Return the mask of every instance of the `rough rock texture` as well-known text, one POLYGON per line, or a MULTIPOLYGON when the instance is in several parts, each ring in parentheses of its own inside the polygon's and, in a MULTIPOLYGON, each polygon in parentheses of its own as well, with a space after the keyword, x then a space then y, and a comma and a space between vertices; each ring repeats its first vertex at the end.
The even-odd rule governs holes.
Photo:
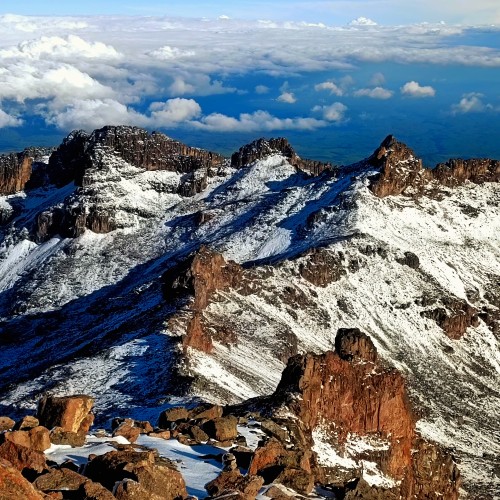
POLYGON ((50 442, 57 445, 69 445, 73 447, 79 447, 84 445, 86 438, 86 434, 82 432, 76 432, 66 431, 60 427, 53 427, 50 432, 50 442))
POLYGON ((434 320, 444 331, 448 337, 455 340, 459 340, 465 333, 468 327, 473 326, 478 326, 479 322, 478 311, 472 306, 468 304, 465 300, 452 297, 445 297, 441 299, 444 307, 440 307, 430 310, 423 311, 421 314, 424 316, 434 320))
POLYGON ((46 459, 43 453, 9 441, 7 441, 0 445, 0 458, 7 460, 17 469, 21 471, 27 470, 39 473, 47 469, 46 459))
POLYGON ((42 426, 38 426, 28 430, 6 432, 0 436, 0 442, 10 441, 11 442, 33 450, 42 452, 50 448, 51 444, 48 429, 42 426))
POLYGON ((0 417, 0 432, 7 431, 13 429, 15 422, 14 420, 8 417, 0 417))
POLYGON ((48 396, 43 397, 39 402, 38 407, 38 417, 41 424, 50 429, 54 427, 61 427, 64 431, 84 434, 87 433, 94 420, 94 416, 91 412, 94 402, 92 397, 84 395, 75 395, 62 397, 48 396))
POLYGON ((184 407, 173 407, 165 410, 160 414, 158 424, 160 428, 165 429, 169 429, 171 426, 171 424, 180 421, 184 421, 189 418, 189 414, 188 410, 184 407))
POLYGON ((324 287, 333 282, 340 280, 346 273, 341 256, 322 248, 311 249, 305 256, 306 257, 299 267, 299 272, 302 277, 309 282, 317 286, 324 287))
POLYGON ((368 160, 368 163, 376 168, 380 169, 380 173, 371 185, 371 189, 376 196, 381 197, 392 195, 398 195, 404 192, 409 186, 421 188, 427 179, 426 171, 423 170, 422 161, 416 157, 415 153, 404 144, 399 142, 390 134, 368 160))
POLYGON ((182 476, 168 460, 157 457, 153 451, 143 452, 138 452, 131 450, 113 451, 94 458, 86 465, 85 475, 94 481, 99 482, 111 491, 117 481, 121 481, 128 478, 135 481, 150 494, 156 494, 167 500, 173 500, 187 496, 184 480, 182 476))
POLYGON ((171 331, 185 333, 183 347, 191 347, 209 353, 213 350, 212 337, 205 328, 203 322, 203 312, 213 298, 216 292, 230 287, 240 289, 244 284, 243 276, 244 272, 241 266, 231 261, 227 262, 222 255, 203 246, 186 261, 170 269, 162 275, 164 296, 171 301, 188 296, 192 297, 189 307, 189 312, 177 314, 170 318, 169 325, 171 331))
POLYGON ((389 135, 371 157, 367 159, 367 164, 379 169, 379 173, 372 183, 370 187, 375 195, 380 197, 403 194, 420 194, 425 191, 430 191, 437 186, 455 187, 468 181, 478 184, 486 182, 500 182, 500 161, 488 159, 452 159, 445 163, 439 164, 432 170, 423 168, 421 160, 417 158, 412 150, 389 135))
POLYGON ((335 339, 335 351, 343 360, 350 361, 368 361, 374 363, 377 361, 377 351, 370 337, 362 332, 357 328, 342 328, 344 329, 339 329, 335 339))
POLYGON ((236 439, 238 434, 237 425, 238 422, 236 416, 228 415, 230 416, 216 418, 216 419, 207 421, 203 426, 203 430, 212 438, 216 440, 221 442, 230 441, 236 439))
POLYGON ((13 430, 29 430, 39 426, 40 424, 39 420, 35 417, 30 415, 24 417, 16 423, 13 430))
POLYGON ((13 153, 5 155, 0 155, 0 195, 6 195, 15 193, 24 189, 30 178, 32 169, 33 158, 24 152, 22 153, 13 153))
POLYGON ((206 484, 205 487, 208 493, 213 497, 222 495, 224 493, 228 493, 232 491, 238 491, 244 494, 243 498, 250 500, 256 498, 257 495, 264 482, 263 478, 249 474, 244 476, 240 472, 239 470, 232 470, 234 471, 223 472, 215 479, 206 484))
POLYGON ((389 448, 380 458, 375 457, 382 472, 401 482, 401 494, 408 499, 416 492, 426 490, 424 475, 420 471, 425 468, 431 472, 439 492, 447 492, 450 499, 457 498, 460 483, 458 470, 450 457, 439 451, 435 445, 425 443, 422 460, 426 465, 418 465, 420 458, 414 456, 413 450, 422 442, 415 432, 416 419, 408 401, 404 379, 398 371, 381 367, 376 364, 376 352, 372 343, 365 335, 356 330, 340 330, 335 340, 340 353, 328 352, 322 355, 309 354, 296 356, 290 359, 274 396, 275 400, 285 402, 305 425, 307 429, 313 430, 317 426, 327 427, 334 431, 341 447, 350 434, 381 437, 390 443, 389 448))
POLYGON ((0 458, 0 500, 42 500, 43 496, 38 492, 28 480, 24 478, 17 468, 13 467, 9 461, 0 458))
POLYGON ((263 138, 257 140, 242 147, 231 156, 231 166, 235 168, 239 168, 247 166, 256 161, 273 154, 280 154, 287 158, 288 162, 299 169, 317 176, 325 170, 331 170, 334 168, 332 164, 300 158, 296 153, 286 138, 272 138, 268 140, 263 138))
POLYGON ((52 469, 46 473, 37 477, 33 483, 38 490, 46 492, 53 491, 75 491, 79 489, 81 485, 85 483, 89 479, 67 468, 62 468, 60 469, 52 469))
POLYGON ((75 497, 82 500, 115 500, 116 497, 108 490, 103 486, 99 483, 88 480, 81 485, 76 494, 75 497))

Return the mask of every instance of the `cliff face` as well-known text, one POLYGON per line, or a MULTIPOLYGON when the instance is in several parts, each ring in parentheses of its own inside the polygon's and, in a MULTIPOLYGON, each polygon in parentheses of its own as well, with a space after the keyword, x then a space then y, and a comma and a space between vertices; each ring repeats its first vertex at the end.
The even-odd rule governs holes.
POLYGON ((468 181, 478 184, 486 182, 500 182, 500 161, 488 159, 452 159, 445 163, 439 164, 433 169, 425 169, 422 165, 422 160, 418 159, 413 151, 404 144, 396 140, 393 136, 389 135, 371 157, 366 160, 367 164, 379 169, 379 173, 371 184, 370 188, 375 195, 381 197, 404 194, 417 195, 426 192, 431 192, 440 186, 455 187, 468 181))
POLYGON ((242 147, 231 156, 231 166, 234 168, 240 168, 251 164, 258 160, 266 157, 272 154, 279 154, 285 157, 290 164, 303 171, 317 176, 326 170, 333 170, 334 166, 330 163, 325 163, 307 159, 300 158, 286 138, 272 138, 268 140, 262 138, 255 141, 242 147))
MULTIPOLYGON (((457 499, 460 482, 458 469, 450 456, 433 444, 421 439, 415 431, 416 418, 409 402, 403 377, 397 370, 384 368, 378 364, 376 350, 370 338, 357 329, 340 329, 336 338, 337 351, 318 355, 312 354, 298 355, 290 359, 272 400, 286 404, 312 434, 318 428, 322 429, 323 435, 330 436, 330 443, 339 450, 339 454, 345 453, 346 442, 354 436, 381 440, 387 444, 382 453, 374 451, 365 451, 364 460, 375 462, 382 473, 396 481, 391 489, 397 488, 402 498, 435 498, 436 491, 448 499, 457 499)), ((330 478, 335 477, 335 471, 330 467, 328 471, 330 478)), ((325 457, 318 456, 319 464, 325 457)))
POLYGON ((6 155, 0 155, 0 195, 6 195, 13 194, 24 189, 30 178, 31 178, 33 158, 25 153, 14 153, 6 155))

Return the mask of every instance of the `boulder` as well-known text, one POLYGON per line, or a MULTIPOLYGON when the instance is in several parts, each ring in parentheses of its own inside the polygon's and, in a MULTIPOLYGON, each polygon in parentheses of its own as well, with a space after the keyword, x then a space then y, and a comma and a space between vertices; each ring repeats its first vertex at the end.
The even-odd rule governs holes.
POLYGON ((274 482, 282 484, 286 487, 305 495, 309 495, 312 491, 314 487, 315 481, 314 475, 301 469, 286 468, 278 476, 274 482))
POLYGON ((189 418, 191 419, 198 420, 203 419, 212 420, 216 418, 222 417, 223 413, 223 407, 218 405, 203 404, 189 410, 189 418))
POLYGON ((158 424, 160 428, 165 429, 170 429, 172 423, 180 421, 184 421, 189 419, 189 414, 188 410, 184 407, 173 407, 165 410, 160 414, 158 424))
POLYGON ((335 350, 341 359, 349 361, 364 361, 375 363, 377 359, 377 351, 370 337, 356 328, 342 328, 338 330, 335 340, 335 350))
POLYGON ((36 451, 40 451, 42 452, 46 450, 51 446, 48 429, 39 425, 29 430, 17 431, 9 431, 0 436, 0 442, 9 441, 36 451))
POLYGON ((0 500, 43 500, 43 496, 38 492, 35 489, 29 481, 23 477, 18 468, 14 467, 9 461, 0 458, 0 500))
POLYGON ((157 457, 153 451, 135 451, 131 449, 112 451, 102 455, 93 457, 88 463, 85 470, 85 475, 94 481, 99 482, 112 492, 115 483, 126 479, 130 479, 136 482, 151 495, 159 495, 166 500, 187 497, 184 479, 170 461, 157 457))
POLYGON ((236 439, 238 435, 237 427, 238 419, 234 416, 230 415, 226 417, 222 417, 207 421, 203 426, 203 429, 211 438, 221 442, 231 441, 236 439))
POLYGON ((206 484, 205 488, 212 497, 216 497, 226 492, 237 491, 245 495, 243 498, 254 499, 257 495, 264 482, 261 477, 249 475, 244 476, 237 470, 232 470, 234 471, 223 472, 215 479, 206 484))
POLYGON ((9 461, 11 465, 20 471, 32 471, 39 473, 47 469, 47 465, 45 456, 43 453, 9 441, 6 441, 0 445, 0 458, 9 461))
POLYGON ((32 416, 25 416, 23 419, 17 422, 16 423, 13 429, 14 430, 29 430, 40 425, 39 421, 36 417, 32 416))
POLYGON ((127 439, 130 443, 134 443, 142 432, 142 429, 134 426, 134 421, 131 419, 127 419, 119 425, 113 432, 112 437, 121 436, 127 439))
POLYGON ((38 490, 46 492, 55 491, 75 491, 79 489, 79 487, 89 480, 85 477, 67 468, 62 468, 60 469, 52 469, 36 478, 33 484, 38 490))
POLYGON ((15 424, 14 420, 8 417, 4 416, 3 416, 1 417, 0 418, 0 432, 11 430, 12 430, 15 424))
POLYGON ((147 490, 137 482, 133 480, 129 479, 125 479, 115 485, 113 492, 115 498, 119 500, 162 500, 165 498, 163 496, 153 493, 152 493, 147 490))
POLYGON ((116 498, 110 491, 100 484, 89 480, 85 481, 77 491, 75 497, 79 500, 116 500, 116 498))
POLYGON ((37 415, 41 424, 50 429, 57 426, 68 432, 73 432, 86 434, 89 430, 95 418, 91 412, 94 402, 92 397, 84 395, 64 396, 66 397, 46 396, 39 401, 37 415))
POLYGON ((50 432, 50 439, 51 443, 58 445, 69 445, 73 447, 80 447, 84 445, 86 440, 86 436, 85 433, 79 433, 67 431, 64 430, 60 427, 54 427, 50 432))

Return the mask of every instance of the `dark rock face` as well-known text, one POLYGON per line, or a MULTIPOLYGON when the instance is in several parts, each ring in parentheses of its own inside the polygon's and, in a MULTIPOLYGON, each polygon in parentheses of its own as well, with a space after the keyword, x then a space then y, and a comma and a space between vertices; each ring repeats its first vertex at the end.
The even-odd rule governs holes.
POLYGON ((212 251, 206 247, 202 246, 199 251, 194 254, 184 262, 165 272, 163 276, 163 288, 164 296, 169 300, 175 300, 183 296, 191 296, 191 300, 188 313, 177 314, 170 318, 169 326, 173 331, 180 330, 185 332, 183 343, 184 348, 190 347, 210 353, 213 347, 211 336, 205 328, 203 320, 203 312, 213 298, 216 292, 229 288, 238 288, 242 286, 244 272, 240 265, 230 261, 226 262, 221 254, 212 251))
POLYGON ((380 169, 380 173, 370 187, 374 194, 379 197, 383 197, 391 195, 398 195, 402 193, 410 186, 420 188, 426 179, 421 160, 417 158, 414 152, 404 144, 399 142, 390 134, 367 161, 371 165, 376 168, 380 169))
POLYGON ((33 159, 25 153, 13 153, 6 155, 0 155, 0 195, 7 195, 15 193, 24 189, 31 176, 33 159))
POLYGON ((318 175, 324 171, 334 169, 333 165, 329 163, 324 163, 317 161, 303 159, 298 156, 286 138, 280 138, 272 138, 268 140, 262 138, 244 146, 232 155, 231 160, 231 166, 235 168, 240 168, 249 165, 258 160, 273 154, 280 154, 287 158, 290 164, 301 170, 314 175, 318 175))
POLYGON ((370 337, 362 332, 357 328, 353 328, 351 329, 339 329, 335 341, 335 349, 340 358, 347 361, 367 361, 373 363, 377 362, 377 351, 370 337))
POLYGON ((452 159, 445 163, 439 164, 432 170, 423 168, 421 160, 416 157, 414 152, 404 144, 397 141, 393 136, 389 135, 371 157, 366 160, 367 164, 379 169, 379 173, 373 181, 370 188, 376 196, 381 197, 403 194, 421 194, 426 191, 430 191, 437 186, 455 187, 467 181, 479 184, 486 182, 500 182, 500 161, 488 159, 452 159))
POLYGON ((338 254, 334 254, 325 249, 317 248, 309 251, 306 256, 306 260, 300 264, 299 272, 302 277, 311 283, 317 286, 324 287, 333 282, 340 280, 342 276, 347 274, 341 258, 338 254))
POLYGON ((215 479, 206 484, 205 487, 207 491, 212 497, 216 497, 224 495, 231 495, 232 492, 239 492, 243 495, 239 498, 251 499, 256 497, 265 480, 261 478, 262 477, 249 475, 243 476, 238 469, 233 471, 223 472, 215 479))

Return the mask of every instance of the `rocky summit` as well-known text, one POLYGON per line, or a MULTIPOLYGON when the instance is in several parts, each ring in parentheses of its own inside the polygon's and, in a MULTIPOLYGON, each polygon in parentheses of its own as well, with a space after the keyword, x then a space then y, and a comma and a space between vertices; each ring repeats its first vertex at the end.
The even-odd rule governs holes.
POLYGON ((258 139, 226 158, 138 128, 109 126, 93 132, 74 131, 55 149, 32 148, 0 157, 0 484, 4 498, 272 498, 495 498, 500 489, 500 161, 492 159, 452 159, 431 169, 406 145, 389 135, 369 157, 349 166, 300 158, 286 138, 258 139), (78 464, 68 465, 62 451, 72 445, 78 464))

